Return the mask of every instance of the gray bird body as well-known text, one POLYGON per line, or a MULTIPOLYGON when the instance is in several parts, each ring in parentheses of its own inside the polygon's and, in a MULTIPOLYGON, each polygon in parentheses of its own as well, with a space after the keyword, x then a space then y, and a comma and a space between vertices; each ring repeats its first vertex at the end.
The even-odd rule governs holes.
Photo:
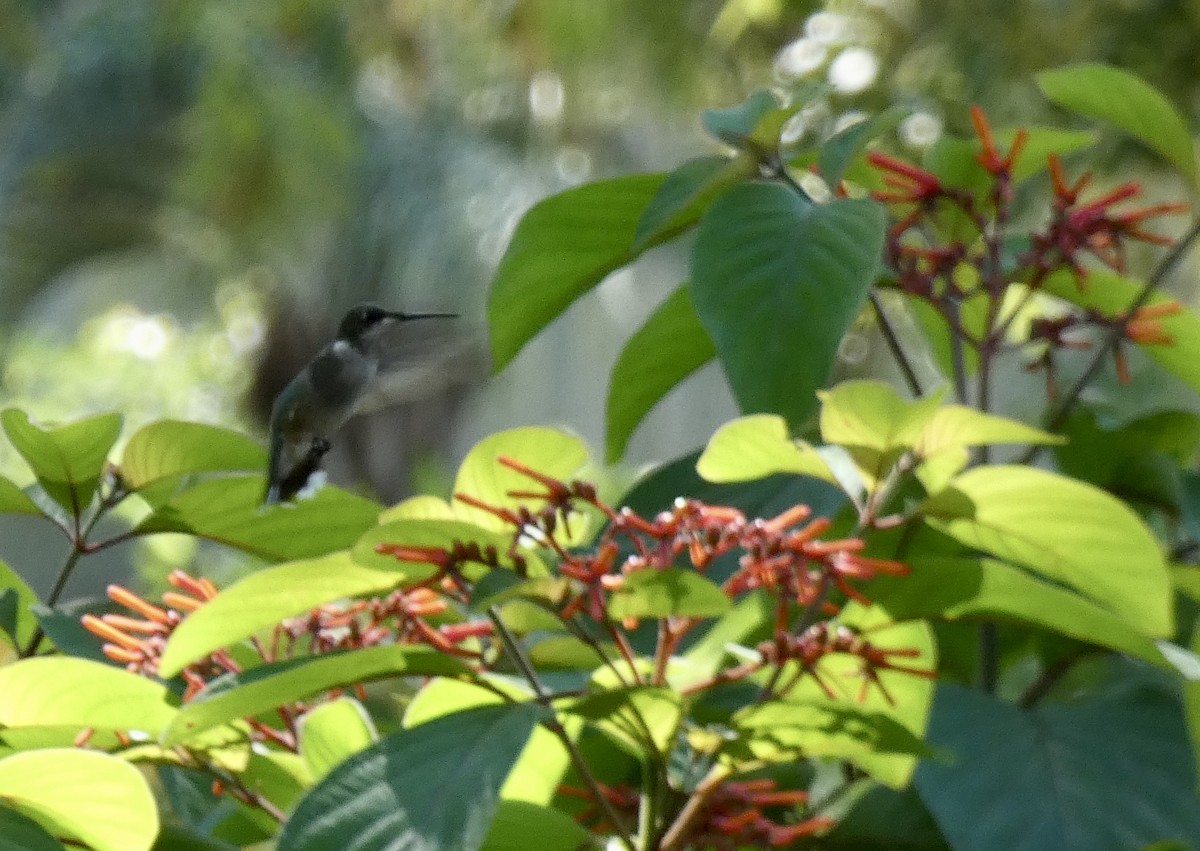
POLYGON ((268 505, 291 499, 311 474, 319 468, 321 458, 329 448, 328 438, 350 418, 378 375, 380 358, 380 334, 387 325, 403 320, 454 316, 450 314, 405 314, 386 311, 374 305, 359 305, 350 311, 342 321, 336 339, 327 345, 288 384, 275 400, 270 419, 268 482, 264 503, 268 505))

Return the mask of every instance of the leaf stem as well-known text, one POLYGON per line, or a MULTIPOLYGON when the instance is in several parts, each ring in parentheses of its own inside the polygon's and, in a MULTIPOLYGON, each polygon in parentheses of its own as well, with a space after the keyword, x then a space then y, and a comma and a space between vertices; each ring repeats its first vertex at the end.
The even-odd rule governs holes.
POLYGON ((905 352, 887 314, 879 294, 873 288, 869 296, 881 333, 911 392, 916 397, 920 397, 923 391, 914 369, 905 352))
POLYGON ((551 705, 552 696, 541 682, 534 667, 520 647, 515 637, 499 615, 497 607, 490 606, 487 613, 508 654, 533 690, 537 702, 551 711, 550 717, 542 722, 562 743, 566 749, 573 766, 604 813, 606 818, 613 827, 626 851, 638 851, 623 821, 609 800, 604 794, 577 746, 565 728, 553 713, 551 705))

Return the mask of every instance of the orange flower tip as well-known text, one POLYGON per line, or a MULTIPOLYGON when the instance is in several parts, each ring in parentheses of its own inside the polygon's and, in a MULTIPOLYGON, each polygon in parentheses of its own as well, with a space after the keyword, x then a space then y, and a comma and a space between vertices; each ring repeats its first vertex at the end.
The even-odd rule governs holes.
POLYGON ((170 619, 166 611, 146 601, 122 586, 113 584, 107 587, 107 596, 113 601, 149 619, 166 625, 170 625, 170 619))
POLYGON ((102 647, 102 651, 109 659, 122 664, 135 664, 139 663, 144 659, 143 654, 134 650, 118 645, 106 643, 102 647))
POLYGON ((92 737, 95 731, 94 728, 88 727, 81 729, 80 731, 73 740, 73 745, 76 747, 84 747, 92 737))
POLYGON ((141 640, 127 634, 107 623, 97 616, 90 614, 85 614, 81 619, 81 624, 90 632, 116 645, 138 651, 141 647, 141 640))
POLYGON ((202 607, 204 601, 174 592, 165 592, 163 595, 163 602, 168 606, 179 611, 188 612, 194 611, 202 607))

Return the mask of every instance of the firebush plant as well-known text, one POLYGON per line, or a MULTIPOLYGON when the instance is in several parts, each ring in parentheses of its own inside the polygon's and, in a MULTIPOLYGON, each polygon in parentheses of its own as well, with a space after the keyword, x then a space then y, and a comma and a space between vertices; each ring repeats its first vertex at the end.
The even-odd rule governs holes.
POLYGON ((659 399, 701 365, 717 359, 745 416, 723 425, 703 449, 653 471, 623 495, 609 494, 586 447, 572 435, 539 426, 486 438, 461 463, 450 499, 425 495, 388 507, 331 486, 294 505, 260 508, 264 452, 254 439, 212 426, 165 420, 138 429, 112 462, 122 418, 112 413, 49 428, 10 408, 0 424, 37 481, 25 490, 0 478, 0 511, 42 517, 62 530, 70 551, 45 602, 0 565, 0 630, 9 648, 0 672, 0 849, 471 849, 741 849, 745 848, 1082 849, 1187 848, 1200 841, 1194 743, 1200 735, 1200 639, 1193 638, 1200 531, 1200 403, 1200 317, 1161 290, 1200 231, 1185 224, 1196 179, 1191 139, 1177 111, 1147 84, 1111 67, 1075 66, 1041 75, 1041 92, 1097 129, 995 128, 982 108, 971 109, 971 138, 941 140, 917 163, 882 142, 900 117, 889 110, 817 142, 781 145, 784 128, 807 104, 763 91, 736 108, 706 112, 703 124, 730 152, 688 161, 669 174, 631 175, 577 187, 538 203, 519 224, 493 284, 488 312, 498 370, 576 298, 653 246, 691 234, 689 277, 630 339, 612 371, 605 460, 619 461, 635 428, 659 399), (179 565, 155 601, 117 585, 85 612, 61 604, 71 576, 94 552, 159 532, 190 535, 253 555, 268 565, 223 589, 179 565), (1095 187, 1084 160, 1105 132, 1142 144, 1176 172, 1177 199, 1149 203, 1137 182, 1095 187), (875 333, 894 363, 894 380, 829 381, 844 336, 875 333), (1045 377, 1021 422, 1001 406, 1029 370, 1045 377))

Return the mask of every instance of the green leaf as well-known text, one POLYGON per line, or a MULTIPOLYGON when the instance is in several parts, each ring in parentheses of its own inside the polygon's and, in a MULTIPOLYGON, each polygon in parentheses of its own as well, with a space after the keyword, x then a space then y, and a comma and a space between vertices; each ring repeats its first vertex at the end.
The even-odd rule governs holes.
POLYGON ((627 618, 706 617, 720 616, 731 608, 731 601, 718 585, 694 570, 674 567, 660 570, 649 568, 626 574, 620 587, 612 592, 607 609, 609 617, 615 620, 627 618))
POLYGON ((0 476, 0 514, 22 514, 39 515, 43 513, 37 505, 24 491, 8 478, 0 476))
POLYGON ((1153 641, 1106 609, 1073 592, 1038 579, 1022 570, 992 559, 978 559, 914 556, 907 561, 911 571, 907 576, 881 576, 862 587, 863 593, 897 619, 919 618, 956 620, 966 618, 1014 620, 1038 625, 1083 641, 1114 649, 1165 667, 1164 659, 1153 641))
POLYGON ((802 441, 791 441, 786 422, 780 415, 758 414, 739 418, 725 424, 714 434, 696 464, 696 471, 705 479, 712 482, 735 482, 755 480, 777 473, 791 473, 809 476, 833 483, 837 482, 826 462, 817 450, 802 441))
POLYGON ((951 846, 960 851, 989 851, 1002 848, 1055 849, 1062 851, 1096 851, 1138 848, 1164 837, 1200 837, 1200 809, 1196 805, 1193 769, 1188 751, 1180 745, 1185 735, 1177 701, 1156 688, 1125 689, 1125 693, 1026 710, 970 689, 942 682, 928 732, 932 744, 952 750, 955 760, 946 764, 923 763, 916 776, 917 788, 951 846))
POLYGON ((631 755, 640 760, 651 762, 669 752, 683 718, 682 696, 675 690, 647 686, 621 687, 609 668, 602 668, 593 674, 593 683, 602 690, 582 697, 561 707, 561 711, 590 720, 631 755))
POLYGON ((460 660, 429 647, 386 645, 284 661, 258 667, 240 674, 225 675, 213 683, 193 701, 182 708, 164 735, 164 742, 168 747, 212 728, 240 718, 252 717, 277 707, 335 687, 387 677, 404 676, 450 676, 468 673, 470 669, 460 660))
POLYGON ((487 309, 495 371, 503 369, 529 340, 573 302, 616 269, 634 260, 640 251, 632 247, 638 223, 664 181, 663 173, 625 176, 580 186, 543 200, 527 212, 519 224, 500 263, 490 289, 487 309))
POLYGON ((812 703, 787 700, 777 700, 744 708, 734 715, 732 724, 756 758, 775 761, 792 760, 799 758, 861 758, 879 754, 891 754, 927 757, 932 753, 921 738, 887 715, 862 709, 851 703, 812 703))
POLYGON ((135 490, 142 490, 159 481, 187 474, 227 471, 262 471, 266 465, 266 454, 264 448, 243 434, 208 424, 171 420, 160 420, 142 427, 130 439, 122 454, 121 471, 125 484, 135 490))
POLYGON ((692 306, 690 288, 685 285, 675 290, 655 311, 624 346, 610 377, 606 411, 607 461, 614 463, 623 456, 633 432, 653 407, 673 388, 715 356, 715 348, 692 306))
POLYGON ((166 687, 154 681, 112 666, 88 660, 68 657, 34 657, 0 668, 0 728, 65 726, 88 727, 106 730, 139 730, 157 738, 175 717, 177 710, 168 702, 172 697, 166 687))
POLYGON ((734 183, 750 175, 754 169, 753 161, 746 158, 731 158, 723 156, 710 156, 688 160, 669 174, 653 197, 640 218, 634 237, 633 250, 639 252, 653 244, 673 237, 696 223, 715 197, 734 183))
POLYGON ((301 717, 299 742, 300 752, 314 780, 320 780, 333 768, 355 753, 368 747, 379 738, 369 715, 358 701, 348 697, 341 697, 316 706, 301 717))
POLYGON ((717 139, 732 146, 753 151, 759 157, 773 154, 778 150, 782 129, 789 119, 804 107, 806 100, 800 97, 794 97, 789 105, 783 107, 773 92, 767 89, 757 89, 742 103, 734 107, 705 109, 701 115, 702 127, 717 139))
POLYGON ((523 801, 501 800, 499 804, 486 838, 482 846, 482 851, 527 851, 532 848, 541 851, 581 851, 592 846, 592 836, 571 817, 556 809, 523 801))
MULTIPOLYGON (((1082 307, 1094 309, 1110 317, 1123 315, 1143 287, 1143 283, 1104 269, 1091 269, 1088 274, 1083 291, 1077 284, 1072 273, 1065 271, 1056 273, 1048 277, 1043 286, 1047 293, 1082 307)), ((1151 358, 1200 392, 1200 316, 1185 306, 1179 313, 1162 317, 1157 320, 1172 342, 1168 344, 1147 343, 1138 345, 1151 358)), ((1174 300, 1166 296, 1157 294, 1148 299, 1147 306, 1159 305, 1174 300)))
POLYGON ((522 703, 498 706, 485 706, 443 717, 423 725, 393 733, 340 765, 305 795, 285 825, 278 846, 294 851, 379 851, 402 848, 418 851, 480 848, 498 807, 500 787, 545 711, 535 704, 522 703))
POLYGON ((0 760, 0 800, 37 822, 51 834, 85 844, 96 851, 149 851, 158 832, 158 814, 152 794, 139 770, 118 758, 97 752, 73 748, 49 748, 18 753, 0 760))
POLYGON ((979 411, 967 406, 953 404, 939 407, 920 432, 914 447, 919 455, 928 458, 946 451, 973 446, 1005 444, 1066 444, 1066 438, 1052 434, 1017 421, 979 411))
POLYGON ((233 644, 283 620, 340 598, 385 593, 399 585, 406 577, 398 561, 392 570, 366 567, 353 561, 347 551, 319 558, 288 563, 265 569, 245 577, 187 616, 173 632, 160 660, 159 675, 165 677, 175 676, 186 666, 216 650, 233 644))
POLYGON ((38 823, 16 811, 0 805, 0 851, 65 851, 64 846, 42 828, 38 823))
POLYGON ((869 200, 836 200, 826 204, 812 204, 782 185, 756 182, 737 185, 714 202, 701 223, 692 254, 693 299, 698 316, 709 331, 740 406, 747 413, 780 413, 795 427, 816 410, 815 392, 827 382, 840 341, 855 319, 879 271, 886 222, 883 207, 869 200))
MULTIPOLYGON (((588 450, 579 438, 555 429, 544 427, 520 427, 493 434, 474 445, 459 467, 453 492, 465 494, 499 507, 512 509, 525 506, 535 511, 545 505, 544 500, 509 497, 508 491, 537 491, 545 489, 531 478, 498 463, 497 458, 502 455, 514 459, 538 473, 561 480, 571 480, 588 461, 588 450)), ((460 503, 454 506, 457 516, 482 528, 512 533, 511 526, 487 511, 460 503)))
POLYGON ((903 109, 891 107, 863 121, 858 122, 838 132, 822 143, 817 162, 818 175, 832 188, 836 188, 842 180, 848 167, 864 152, 871 141, 895 129, 904 116, 903 109))
POLYGON ((380 508, 376 503, 334 487, 322 488, 310 499, 267 507, 261 506, 264 489, 262 475, 224 477, 203 481, 174 496, 145 519, 137 528, 138 533, 179 532, 212 540, 271 561, 310 558, 350 547, 362 533, 376 524, 380 508))
POLYGON ((1169 574, 1154 535, 1127 506, 1099 489, 1040 469, 1015 466, 976 467, 955 478, 946 489, 932 496, 922 508, 932 524, 966 545, 1023 566, 1079 590, 1149 636, 1164 637, 1172 633, 1172 596, 1169 574))
POLYGON ((884 382, 873 380, 844 381, 827 391, 817 392, 822 403, 820 422, 822 438, 828 443, 844 446, 870 485, 882 478, 903 453, 914 446, 926 425, 932 420, 943 398, 944 390, 936 391, 923 399, 910 401, 902 398, 896 390, 884 382))
MULTIPOLYGON (((1027 135, 1024 147, 1013 168, 1012 176, 1015 181, 1023 181, 1047 169, 1048 157, 1052 155, 1064 157, 1092 146, 1097 140, 1097 133, 1090 131, 1068 130, 1059 128, 1031 126, 1023 128, 1027 135)), ((994 135, 1000 150, 1006 152, 1011 149, 1017 130, 997 130, 994 135)))
POLYGON ((25 412, 13 407, 0 412, 0 423, 12 444, 29 465, 38 481, 49 496, 76 517, 88 507, 98 486, 109 452, 120 433, 123 418, 117 413, 104 414, 48 429, 35 425, 25 412))
POLYGON ((1160 92, 1130 72, 1101 64, 1085 63, 1042 72, 1036 79, 1045 96, 1054 103, 1083 115, 1111 123, 1161 154, 1192 182, 1197 181, 1193 144, 1186 120, 1160 92))

